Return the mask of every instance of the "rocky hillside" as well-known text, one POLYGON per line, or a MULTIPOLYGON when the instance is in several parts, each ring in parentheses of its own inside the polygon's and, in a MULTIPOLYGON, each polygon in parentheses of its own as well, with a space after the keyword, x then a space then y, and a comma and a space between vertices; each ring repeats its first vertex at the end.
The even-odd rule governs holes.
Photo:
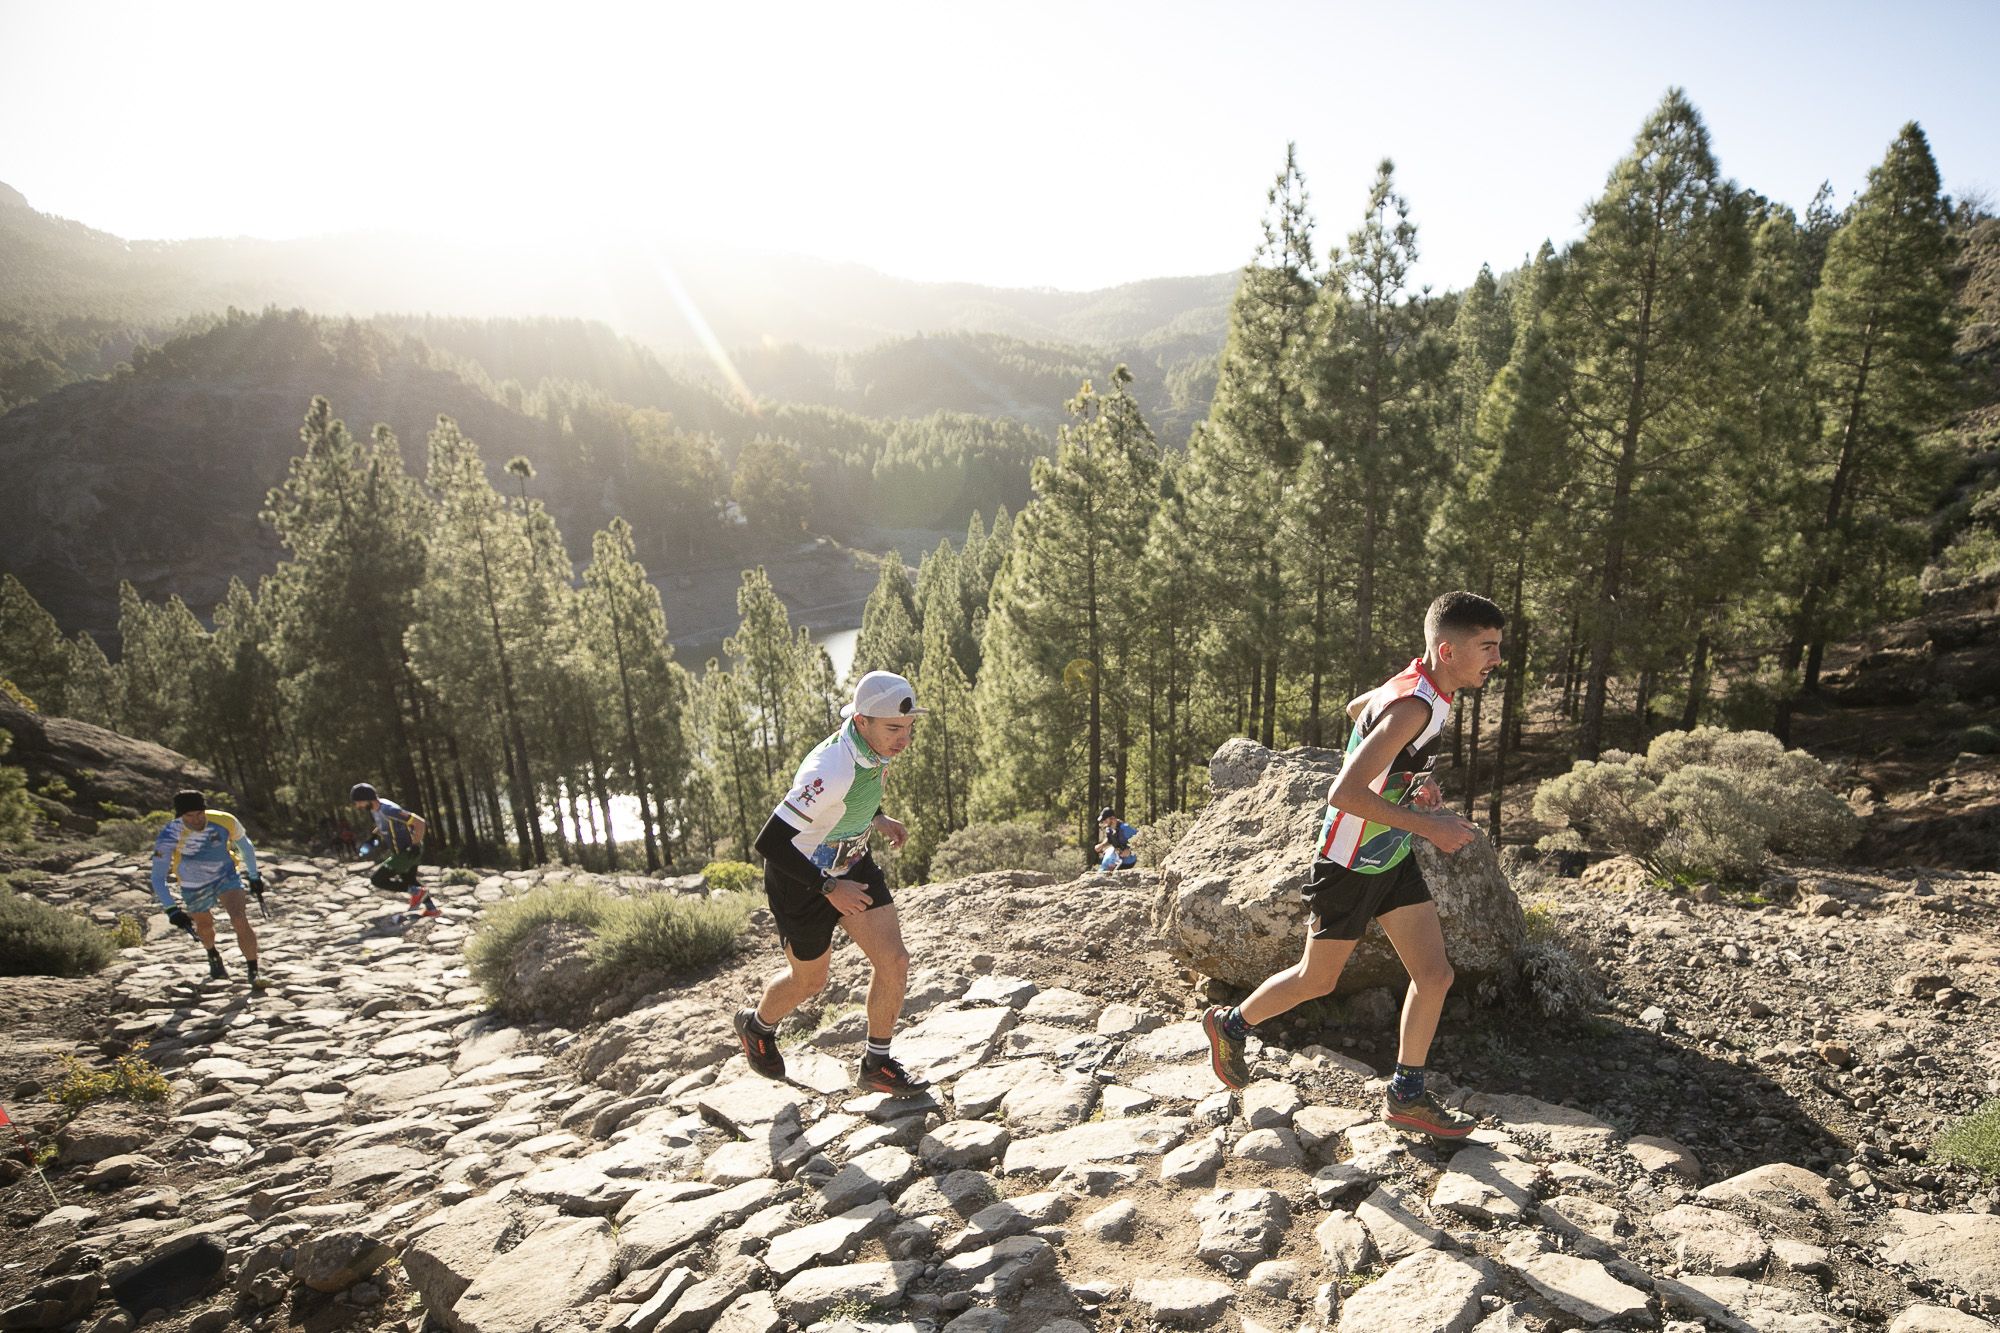
POLYGON ((25 770, 41 816, 63 834, 91 834, 106 817, 132 817, 170 808, 175 791, 191 787, 212 790, 216 776, 203 764, 168 748, 82 722, 32 713, 0 694, 0 726, 14 738, 5 762, 25 770))
MULTIPOLYGON (((1269 1024, 1251 1048, 1257 1083, 1237 1097, 1215 1084, 1195 1016, 1206 995, 1232 992, 1181 968, 1149 926, 1162 885, 1144 871, 1082 878, 994 874, 899 893, 915 968, 899 1055, 938 1083, 935 1096, 905 1103, 851 1093, 866 969, 851 944, 836 950, 831 987, 783 1031, 793 1082, 761 1081, 734 1055, 727 1014, 755 994, 777 951, 762 914, 738 959, 581 1031, 497 1021, 468 982, 461 950, 483 906, 533 885, 530 871, 439 890, 448 917, 399 929, 389 902, 340 865, 274 858, 267 994, 204 980, 192 947, 162 928, 101 980, 2 982, 14 1020, 0 1043, 0 1082, 15 1118, 58 1144, 53 1203, 36 1177, 10 1166, 0 1304, 6 1326, 121 1329, 158 1307, 180 1328, 774 1330, 788 1327, 1015 1330, 1195 1328, 1373 1330, 1978 1330, 2000 1313, 2000 1188, 1926 1155, 1935 1126, 2000 1088, 2000 875, 1857 875, 1801 865, 1774 876, 1755 901, 1667 899, 1632 886, 1614 861, 1576 882, 1520 877, 1532 939, 1563 941, 1597 972, 1604 997, 1587 1016, 1543 1018, 1531 982, 1453 999, 1433 1062, 1483 1128, 1456 1147, 1407 1138, 1377 1122, 1382 1070, 1393 1057, 1394 993, 1379 988, 1269 1024), (66 1054, 95 1065, 141 1044, 172 1080, 165 1106, 98 1103, 68 1125, 45 1100, 66 1054)), ((103 916, 142 905, 140 861, 108 856, 78 864, 36 891, 103 916)), ((695 890, 624 879, 622 892, 695 890)))

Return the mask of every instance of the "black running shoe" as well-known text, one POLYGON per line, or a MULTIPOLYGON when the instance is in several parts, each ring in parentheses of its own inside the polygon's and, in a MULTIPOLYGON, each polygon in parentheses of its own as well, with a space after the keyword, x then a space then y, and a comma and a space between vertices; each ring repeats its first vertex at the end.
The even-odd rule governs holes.
POLYGON ((228 973, 218 952, 210 951, 208 955, 209 979, 227 979, 228 973))
POLYGON ((863 1091, 884 1094, 893 1098, 907 1098, 926 1094, 930 1087, 928 1081, 912 1076, 892 1056, 876 1062, 865 1056, 861 1060, 858 1084, 863 1091))
POLYGON ((756 1009, 746 1008, 735 1014, 733 1025, 740 1040, 746 1059, 754 1071, 768 1078, 785 1079, 786 1069, 784 1058, 775 1039, 775 1033, 767 1034, 759 1031, 754 1024, 756 1009))
POLYGON ((1219 1006, 1210 1006, 1203 1015, 1202 1026, 1210 1044, 1212 1069, 1219 1081, 1227 1088, 1240 1090, 1251 1082, 1251 1074, 1245 1058, 1243 1040, 1230 1036, 1222 1024, 1228 1010, 1219 1006))

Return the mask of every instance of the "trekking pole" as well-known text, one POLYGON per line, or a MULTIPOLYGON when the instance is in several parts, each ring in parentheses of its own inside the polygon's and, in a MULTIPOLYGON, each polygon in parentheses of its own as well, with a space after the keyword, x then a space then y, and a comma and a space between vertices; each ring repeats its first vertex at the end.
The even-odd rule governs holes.
POLYGON ((271 912, 265 900, 264 887, 261 876, 248 881, 248 886, 259 906, 262 919, 268 922, 271 918, 271 912))
POLYGON ((37 1160, 32 1147, 18 1126, 11 1121, 4 1107, 0 1105, 0 1123, 10 1127, 19 1142, 27 1163, 44 1185, 52 1201, 59 1207, 60 1201, 37 1160))

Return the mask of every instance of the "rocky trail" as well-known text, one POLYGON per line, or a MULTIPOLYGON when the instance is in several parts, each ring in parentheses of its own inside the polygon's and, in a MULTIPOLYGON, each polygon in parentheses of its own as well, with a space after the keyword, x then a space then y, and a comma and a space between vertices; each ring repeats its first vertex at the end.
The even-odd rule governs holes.
MULTIPOLYGON (((938 1084, 934 1097, 898 1102, 851 1091, 864 964, 843 944, 828 993, 783 1029, 793 1082, 757 1079, 733 1052, 726 1015, 754 992, 777 952, 761 918, 745 953, 710 975, 578 1031, 500 1020, 468 980, 462 950, 477 910, 540 879, 525 871, 441 891, 446 919, 398 926, 388 898, 334 862, 290 860, 269 867, 278 919, 259 925, 274 986, 254 995, 240 979, 209 983, 193 945, 163 931, 96 980, 7 979, 0 1077, 15 1119, 59 1144, 54 1205, 32 1173, 5 1186, 0 1328, 447 1328, 456 1332, 894 1329, 979 1333, 1174 1328, 1381 1330, 1978 1330, 2000 1315, 2000 1198, 1975 1177, 1924 1161, 1930 1129, 2000 1087, 2000 876, 1869 877, 1799 870, 1764 903, 1686 901, 1620 887, 1617 862, 1582 881, 1529 882, 1531 917, 1564 932, 1601 972, 1605 1001, 1584 1018, 1543 1019, 1520 989, 1454 1000, 1434 1062, 1483 1127, 1458 1146, 1418 1141, 1376 1120, 1395 997, 1370 990, 1266 1026, 1243 1094, 1219 1091, 1195 1017, 1204 984, 1180 967, 1156 927, 1158 876, 996 874, 898 893, 916 967, 898 1056, 938 1084), (45 1095, 71 1053, 98 1067, 139 1043, 172 1081, 165 1104, 95 1103, 66 1126, 45 1095)), ((37 891, 105 913, 140 906, 142 861, 108 856, 76 864, 37 891)))

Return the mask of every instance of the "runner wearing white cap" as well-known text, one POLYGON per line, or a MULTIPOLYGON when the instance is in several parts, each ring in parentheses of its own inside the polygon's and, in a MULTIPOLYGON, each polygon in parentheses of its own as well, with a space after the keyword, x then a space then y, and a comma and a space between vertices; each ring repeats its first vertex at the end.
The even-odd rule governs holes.
POLYGON ((904 999, 909 961, 887 883, 869 848, 870 834, 879 833, 894 850, 908 837, 904 825, 882 813, 882 779, 891 761, 909 745, 920 714, 910 682, 895 673, 877 671, 864 674, 842 716, 850 720, 805 757, 787 794, 767 822, 754 845, 765 859, 765 888, 789 966, 770 982, 758 1007, 740 1010, 733 1023, 751 1067, 767 1077, 784 1078, 785 1064, 775 1038, 777 1024, 827 983, 833 929, 842 926, 869 958, 873 971, 867 1002, 868 1034, 858 1082, 866 1090, 913 1097, 928 1085, 907 1073, 888 1051, 904 999))

